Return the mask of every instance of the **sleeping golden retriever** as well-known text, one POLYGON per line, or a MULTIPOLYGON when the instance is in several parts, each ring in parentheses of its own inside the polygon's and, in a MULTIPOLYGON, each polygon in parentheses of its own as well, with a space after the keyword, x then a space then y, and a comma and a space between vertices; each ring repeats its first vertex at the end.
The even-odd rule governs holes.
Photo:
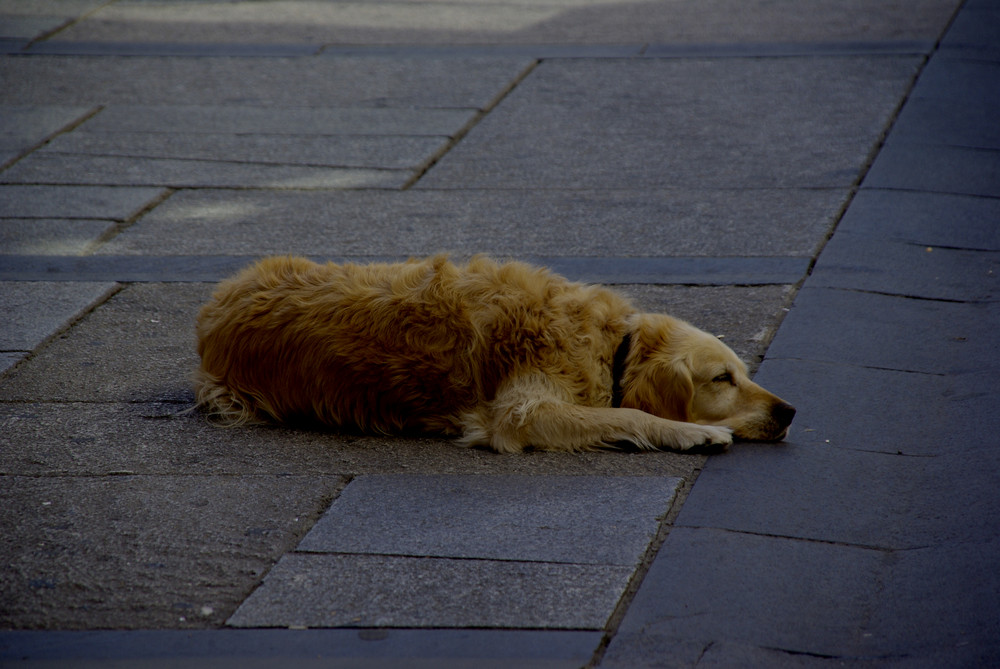
POLYGON ((197 333, 201 365, 196 374, 197 401, 221 423, 232 425, 269 420, 288 422, 303 420, 382 433, 415 431, 458 436, 464 444, 487 446, 499 452, 518 452, 527 447, 574 452, 628 441, 640 448, 685 450, 702 446, 725 447, 735 437, 754 440, 781 440, 795 413, 794 408, 749 380, 744 364, 716 338, 670 316, 638 313, 626 299, 606 288, 571 282, 546 270, 515 262, 502 264, 481 256, 459 266, 441 256, 395 264, 320 264, 294 257, 269 257, 220 284, 198 316, 197 333))

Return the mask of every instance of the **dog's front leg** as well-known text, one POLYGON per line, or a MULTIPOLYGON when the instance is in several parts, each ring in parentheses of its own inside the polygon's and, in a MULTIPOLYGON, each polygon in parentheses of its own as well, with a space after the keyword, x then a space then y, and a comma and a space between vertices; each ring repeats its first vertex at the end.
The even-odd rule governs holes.
POLYGON ((572 451, 587 450, 627 441, 643 449, 670 449, 684 451, 694 447, 714 445, 725 446, 733 441, 729 428, 693 424, 664 419, 636 409, 580 406, 571 402, 543 375, 529 375, 508 380, 484 412, 474 412, 466 417, 465 441, 470 444, 488 445, 499 452, 518 452, 529 446, 543 450, 572 451))

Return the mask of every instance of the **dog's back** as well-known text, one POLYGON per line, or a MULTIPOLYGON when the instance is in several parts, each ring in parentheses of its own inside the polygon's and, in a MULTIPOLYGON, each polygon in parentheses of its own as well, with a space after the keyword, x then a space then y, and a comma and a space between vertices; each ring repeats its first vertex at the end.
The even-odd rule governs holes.
POLYGON ((479 257, 460 267, 441 257, 395 264, 354 265, 318 264, 299 258, 268 258, 222 283, 199 315, 197 330, 201 366, 196 377, 198 400, 223 422, 233 424, 270 418, 283 421, 301 419, 389 432, 412 430, 458 433, 462 413, 491 400, 503 378, 526 366, 555 372, 554 378, 565 379, 565 392, 581 403, 604 403, 606 364, 625 328, 624 319, 633 310, 625 300, 604 289, 572 283, 546 271, 518 263, 499 264, 479 257))

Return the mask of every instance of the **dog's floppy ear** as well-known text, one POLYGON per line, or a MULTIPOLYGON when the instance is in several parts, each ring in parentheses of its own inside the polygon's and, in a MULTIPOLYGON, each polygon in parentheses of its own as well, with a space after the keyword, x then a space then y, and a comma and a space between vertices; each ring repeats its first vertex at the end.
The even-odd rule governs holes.
POLYGON ((653 358, 645 360, 637 365, 638 369, 630 369, 626 379, 622 402, 622 406, 639 409, 663 418, 686 422, 690 420, 694 391, 694 384, 688 365, 681 361, 671 363, 653 358))

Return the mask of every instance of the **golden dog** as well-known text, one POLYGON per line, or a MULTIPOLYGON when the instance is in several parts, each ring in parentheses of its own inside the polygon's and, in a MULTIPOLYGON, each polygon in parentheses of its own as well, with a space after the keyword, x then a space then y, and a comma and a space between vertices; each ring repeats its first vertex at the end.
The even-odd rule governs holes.
POLYGON ((643 449, 725 446, 735 437, 754 440, 781 440, 795 413, 794 408, 749 380, 744 364, 716 338, 670 316, 638 313, 627 300, 604 287, 580 284, 523 263, 500 264, 481 256, 459 266, 441 256, 398 264, 322 265, 294 257, 270 257, 221 283, 197 319, 200 367, 196 374, 197 402, 224 424, 305 420, 383 433, 415 431, 459 436, 464 444, 489 446, 499 452, 518 452, 527 447, 574 452, 627 441, 643 449))

